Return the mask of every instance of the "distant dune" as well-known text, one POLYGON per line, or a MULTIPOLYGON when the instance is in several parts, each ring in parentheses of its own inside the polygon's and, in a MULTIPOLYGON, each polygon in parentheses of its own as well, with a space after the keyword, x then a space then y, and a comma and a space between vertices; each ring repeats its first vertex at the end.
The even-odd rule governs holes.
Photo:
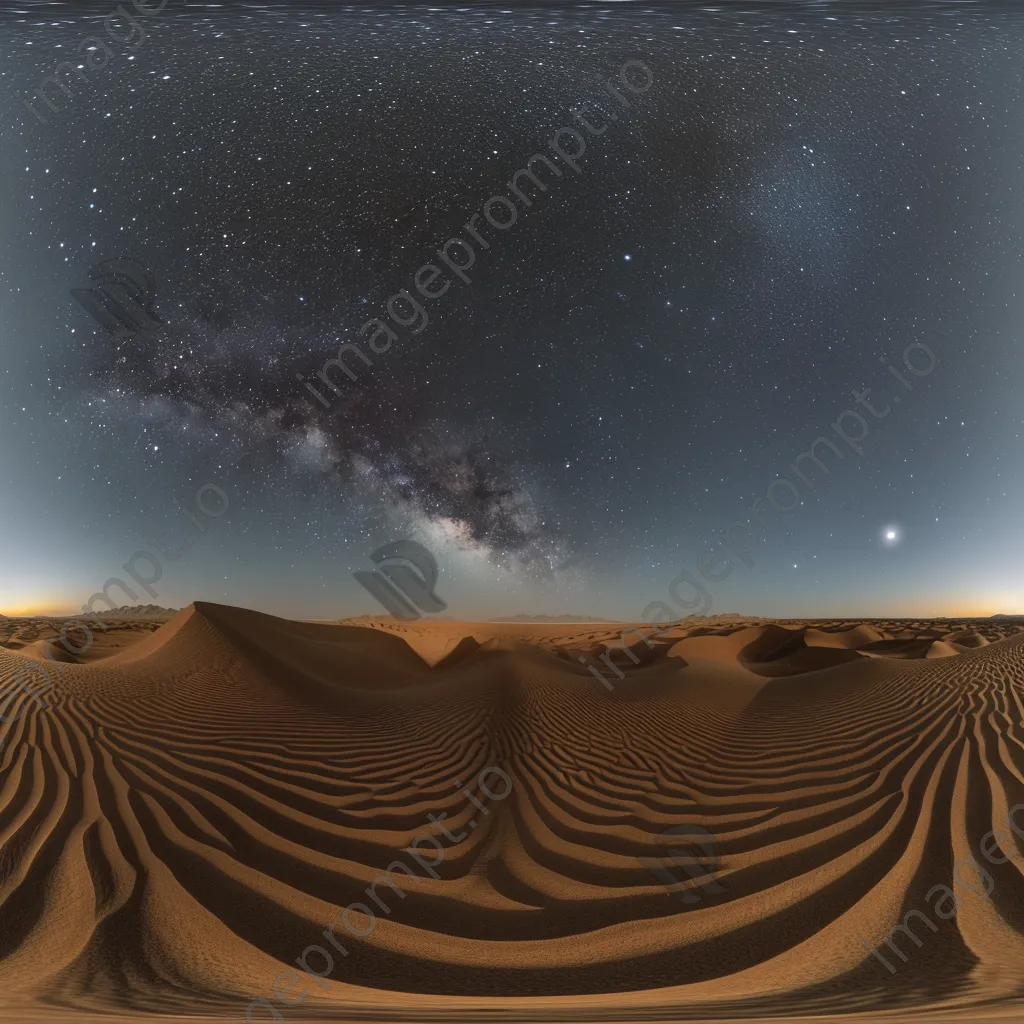
POLYGON ((533 615, 526 613, 522 613, 512 616, 498 617, 491 621, 500 622, 567 622, 571 623, 590 622, 607 622, 616 620, 585 615, 562 614, 558 615, 533 615))
POLYGON ((1024 841, 1007 827, 1009 810, 1024 800, 1024 629, 1008 621, 959 619, 786 622, 691 620, 622 649, 622 625, 369 619, 362 625, 299 622, 200 602, 159 627, 141 620, 96 636, 109 647, 53 666, 51 687, 39 701, 18 685, 56 634, 53 622, 11 619, 0 624, 0 841, 0 979, 4 1020, 138 1020, 152 1013, 253 1021, 625 1021, 818 1019, 856 1013, 858 1020, 975 1020, 1019 1018, 1024 982, 1024 841), (1002 859, 986 899, 965 890, 978 876, 958 868, 995 829, 1002 859), (933 914, 928 894, 957 885, 957 915, 930 928, 910 918, 919 946, 899 930, 911 910, 933 914), (507 797, 474 805, 466 794, 489 766, 500 766, 513 783, 507 797), (712 863, 667 829, 698 826, 715 837, 712 863), (418 866, 406 850, 423 833, 439 836, 433 874, 418 866), (651 862, 677 872, 672 892, 650 871, 651 862), (873 953, 877 948, 898 967, 890 973, 873 953), (609 692, 589 670, 594 665, 612 682, 609 692), (902 960, 884 943, 894 935, 902 960))

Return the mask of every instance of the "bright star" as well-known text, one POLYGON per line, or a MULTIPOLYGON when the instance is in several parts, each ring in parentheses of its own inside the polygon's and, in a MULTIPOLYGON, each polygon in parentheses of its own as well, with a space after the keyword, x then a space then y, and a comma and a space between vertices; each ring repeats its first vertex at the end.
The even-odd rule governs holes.
POLYGON ((884 527, 881 532, 882 543, 887 547, 895 547, 900 543, 901 537, 901 532, 899 527, 893 523, 884 527))

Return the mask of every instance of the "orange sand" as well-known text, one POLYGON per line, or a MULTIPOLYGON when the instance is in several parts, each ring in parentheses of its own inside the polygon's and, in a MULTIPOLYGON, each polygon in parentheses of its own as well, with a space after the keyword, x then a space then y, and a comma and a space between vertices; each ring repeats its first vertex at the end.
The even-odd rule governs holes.
MULTIPOLYGON (((161 626, 135 622, 97 636, 96 650, 49 667, 55 683, 40 702, 17 692, 0 727, 0 1013, 1 1021, 243 1018, 247 1004, 263 996, 289 1021, 569 1021, 851 1019, 876 1021, 1024 1019, 1024 839, 1011 836, 989 900, 967 895, 955 919, 940 923, 891 975, 869 953, 936 884, 954 885, 952 868, 1024 801, 1024 634, 1014 622, 685 623, 615 662, 608 693, 577 659, 598 655, 624 626, 364 620, 357 626, 301 623, 200 603, 161 626), (404 850, 440 812, 468 837, 447 850, 439 875, 408 885, 364 939, 337 929, 350 953, 291 1007, 273 997, 274 982, 404 850), (718 836, 726 897, 683 905, 638 862, 665 851, 664 829, 680 823, 699 824, 718 836), (515 782, 513 792, 483 817, 453 784, 500 762, 515 782)), ((0 620, 0 697, 59 628, 40 620, 0 620)))

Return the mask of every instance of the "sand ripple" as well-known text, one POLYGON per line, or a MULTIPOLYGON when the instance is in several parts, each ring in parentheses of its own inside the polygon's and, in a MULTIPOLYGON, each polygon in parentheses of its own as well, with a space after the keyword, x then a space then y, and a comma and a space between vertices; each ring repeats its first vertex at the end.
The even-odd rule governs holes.
POLYGON ((875 1011, 898 1019, 928 1007, 959 1007, 970 1020, 1024 998, 1024 840, 1006 828, 1011 809, 1024 801, 1024 632, 998 639, 967 628, 901 637, 877 624, 680 628, 606 692, 577 660, 612 635, 600 626, 491 630, 449 624, 373 627, 307 625, 205 603, 188 609, 151 636, 101 662, 61 664, 43 703, 14 687, 36 636, 0 648, 0 696, 11 696, 0 731, 0 999, 23 1015, 78 1012, 213 1014, 238 1018, 339 916, 439 813, 463 839, 449 847, 436 873, 408 886, 365 938, 343 933, 349 955, 297 1006, 274 1001, 285 1019, 515 1019, 546 1020, 752 1018, 875 1011), (1006 863, 982 862, 993 880, 989 897, 966 893, 955 919, 939 922, 890 974, 870 952, 938 885, 954 886, 954 867, 1000 829, 1006 863), (717 837, 719 893, 688 903, 668 892, 639 859, 665 856, 678 825, 698 825, 717 837), (501 765, 515 783, 511 795, 481 813, 457 786, 490 765, 501 765))

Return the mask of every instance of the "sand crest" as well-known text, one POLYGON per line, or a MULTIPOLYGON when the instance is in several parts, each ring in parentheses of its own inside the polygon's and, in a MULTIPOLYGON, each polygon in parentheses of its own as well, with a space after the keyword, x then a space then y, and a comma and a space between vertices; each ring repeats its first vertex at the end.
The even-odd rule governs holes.
POLYGON ((128 622, 105 635, 105 648, 51 664, 52 686, 41 700, 16 685, 61 624, 7 619, 0 634, 0 768, 0 1018, 13 1020, 205 1015, 239 1020, 261 998, 286 1020, 764 1020, 860 1014, 859 1020, 980 1020, 1020 1012, 1024 988, 1024 809, 1007 825, 1024 794, 1024 636, 1017 623, 688 622, 601 665, 613 687, 607 691, 587 668, 625 628, 622 624, 398 622, 314 625, 203 602, 160 625, 128 622), (367 904, 369 887, 408 847, 440 814, 453 834, 435 874, 399 875, 402 896, 385 886, 373 922, 355 910, 363 936, 340 930, 345 907, 367 904), (716 894, 687 878, 671 893, 640 858, 660 858, 674 870, 672 827, 700 828, 714 837, 716 894), (288 1006, 279 979, 333 922, 347 949, 320 981, 300 973, 288 1006), (903 962, 884 943, 912 910, 931 912, 928 893, 954 885, 963 902, 955 917, 918 930, 920 946, 897 932, 903 962), (1001 864, 982 862, 994 884, 984 897, 967 892, 961 863, 994 831, 1001 864), (466 796, 473 779, 494 764, 509 774, 513 789, 481 810, 466 796), (878 947, 899 969, 890 973, 872 953, 878 947))

